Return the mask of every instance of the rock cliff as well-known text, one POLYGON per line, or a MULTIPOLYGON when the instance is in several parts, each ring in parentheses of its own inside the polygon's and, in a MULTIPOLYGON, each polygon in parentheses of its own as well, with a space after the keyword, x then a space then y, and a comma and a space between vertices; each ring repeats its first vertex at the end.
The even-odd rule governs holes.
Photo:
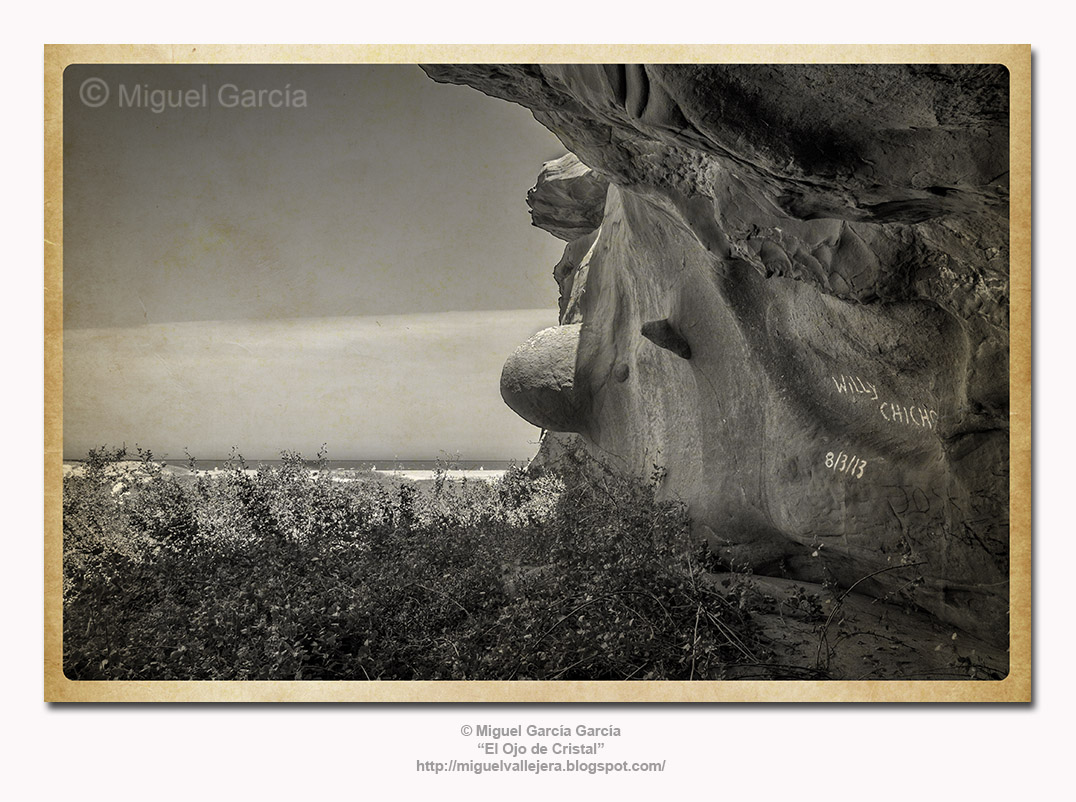
POLYGON ((448 65, 423 68, 436 81, 466 84, 527 107, 575 154, 547 164, 528 198, 535 224, 568 242, 554 275, 561 289, 561 326, 538 334, 507 360, 501 395, 526 420, 558 434, 546 449, 569 447, 569 437, 622 468, 648 477, 660 466, 663 492, 687 502, 699 533, 730 568, 865 591, 877 599, 908 601, 929 616, 1004 649, 1008 631, 1008 74, 1002 66, 988 65, 448 65))

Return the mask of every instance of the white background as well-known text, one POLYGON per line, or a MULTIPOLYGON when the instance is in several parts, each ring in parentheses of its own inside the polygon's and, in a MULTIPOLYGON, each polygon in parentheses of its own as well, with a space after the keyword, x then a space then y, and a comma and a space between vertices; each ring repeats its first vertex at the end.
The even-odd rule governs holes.
POLYGON ((516 4, 502 1, 473 12, 457 1, 433 6, 395 4, 391 17, 360 3, 254 7, 225 11, 222 3, 50 5, 21 19, 8 9, 4 53, 4 239, 15 248, 4 277, 6 390, 3 477, 6 543, 3 591, 4 784, 13 798, 128 799, 334 799, 440 797, 467 799, 573 797, 597 792, 619 798, 694 798, 1047 799, 1070 794, 1073 609, 1070 445, 1074 268, 1067 244, 1072 224, 1072 25, 1060 2, 944 4, 938 2, 744 3, 739 9, 712 2, 690 11, 669 2, 603 4, 595 11, 574 3, 516 4), (1036 352, 1035 703, 1026 707, 807 707, 485 708, 157 706, 49 707, 42 702, 41 550, 42 332, 42 43, 47 42, 617 42, 1032 43, 1035 55, 1035 344, 1036 352), (618 724, 624 732, 621 756, 669 760, 665 774, 559 778, 415 774, 415 758, 459 756, 459 725, 483 721, 618 724))

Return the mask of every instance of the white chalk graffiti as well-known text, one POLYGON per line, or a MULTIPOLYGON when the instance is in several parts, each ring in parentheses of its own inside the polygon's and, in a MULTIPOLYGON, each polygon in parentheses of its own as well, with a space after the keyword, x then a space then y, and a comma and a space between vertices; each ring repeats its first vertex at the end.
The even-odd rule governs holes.
POLYGON ((861 480, 867 461, 859 458, 854 454, 850 455, 842 451, 835 455, 834 452, 827 452, 825 462, 826 467, 831 469, 838 473, 842 473, 861 480))
MULTIPOLYGON (((935 429, 939 418, 938 412, 931 408, 920 406, 907 406, 894 401, 883 401, 878 407, 878 413, 888 422, 908 426, 915 426, 921 428, 935 429)), ((834 383, 838 394, 849 394, 853 400, 863 397, 871 401, 879 401, 877 386, 857 375, 842 375, 829 377, 834 383)))
POLYGON ((864 395, 869 396, 871 400, 878 400, 878 395, 877 390, 875 385, 864 381, 860 376, 849 376, 842 375, 831 377, 839 394, 853 394, 853 396, 864 395))
POLYGON ((880 414, 888 421, 904 425, 912 425, 924 428, 935 429, 939 416, 936 410, 915 406, 909 407, 884 401, 879 408, 880 414))

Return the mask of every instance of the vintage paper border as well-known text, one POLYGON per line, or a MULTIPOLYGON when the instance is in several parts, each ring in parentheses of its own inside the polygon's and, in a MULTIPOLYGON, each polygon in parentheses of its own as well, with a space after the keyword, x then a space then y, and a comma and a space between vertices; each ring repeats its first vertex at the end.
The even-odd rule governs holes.
POLYGON ((46 45, 44 51, 44 211, 45 431, 44 698, 50 702, 620 702, 1030 702, 1032 689, 1031 291, 1031 45, 563 45, 550 46, 488 45, 284 45, 46 45), (1010 70, 1010 281, 1010 392, 1011 414, 1010 453, 1010 674, 1002 681, 882 681, 570 682, 399 682, 251 681, 193 682, 171 681, 70 681, 62 674, 62 585, 63 175, 63 69, 73 63, 459 63, 463 62, 542 62, 911 63, 1002 63, 1010 70))

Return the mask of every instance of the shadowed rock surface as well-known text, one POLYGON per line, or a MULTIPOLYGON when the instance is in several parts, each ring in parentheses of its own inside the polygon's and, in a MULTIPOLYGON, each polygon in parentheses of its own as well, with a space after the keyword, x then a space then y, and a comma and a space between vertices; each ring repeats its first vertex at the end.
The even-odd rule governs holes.
MULTIPOLYGON (((510 387, 504 398, 526 419, 560 433, 575 433, 579 444, 622 469, 646 476, 664 467, 663 492, 686 501, 699 532, 729 567, 855 590, 888 601, 909 604, 1002 649, 1008 640, 1008 72, 1001 65, 450 65, 423 68, 437 81, 463 83, 528 107, 589 170, 566 158, 547 164, 529 200, 536 225, 570 241, 553 274, 561 288, 561 323, 571 329, 516 353, 506 367, 510 387), (564 354, 574 351, 569 380, 564 354)), ((546 452, 573 445, 570 435, 543 447, 546 452)))

